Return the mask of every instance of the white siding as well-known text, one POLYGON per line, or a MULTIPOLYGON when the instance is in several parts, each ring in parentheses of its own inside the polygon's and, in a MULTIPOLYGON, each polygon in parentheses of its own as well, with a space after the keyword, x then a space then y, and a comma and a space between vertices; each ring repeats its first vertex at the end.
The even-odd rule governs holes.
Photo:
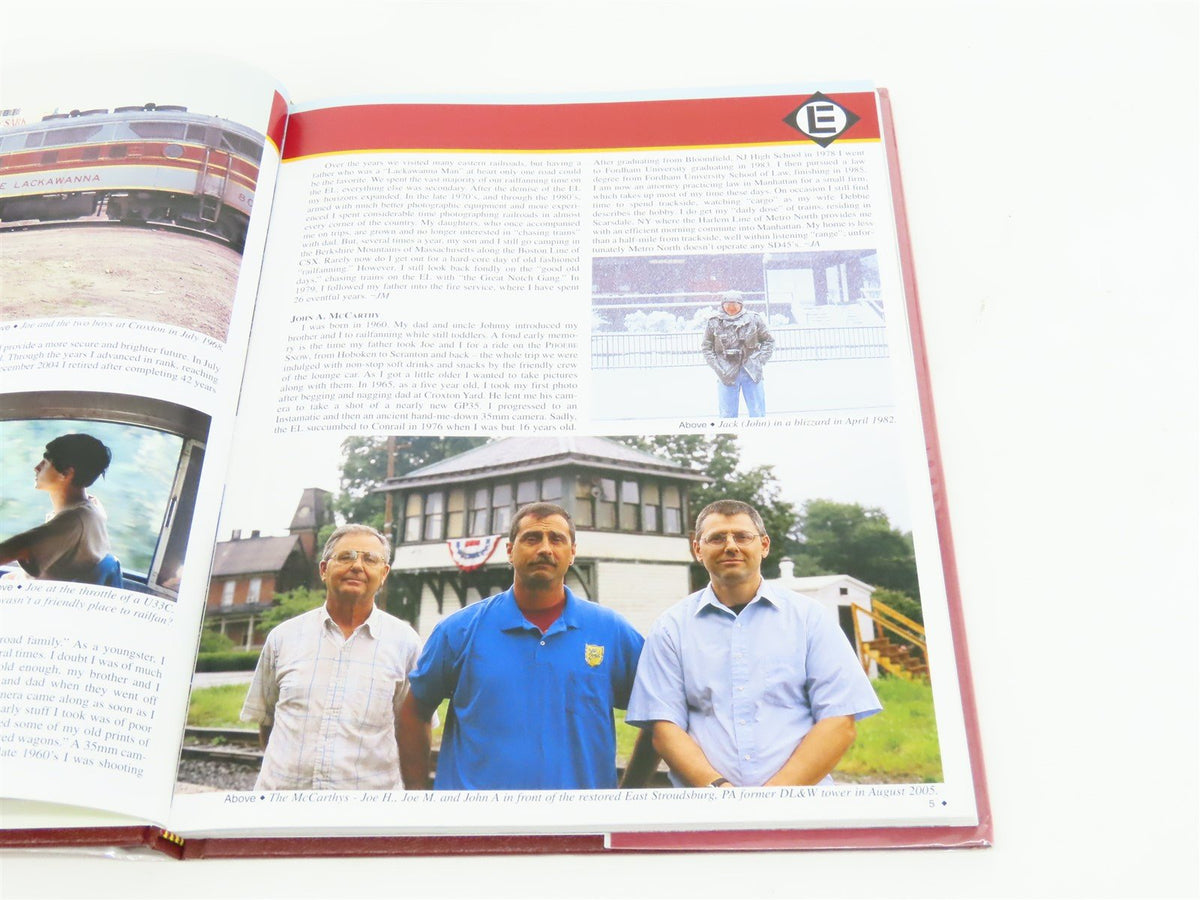
POLYGON ((599 562, 597 566, 597 579, 601 604, 625 616, 638 631, 645 635, 660 614, 689 593, 688 568, 686 564, 675 565, 599 562))
POLYGON ((632 533, 579 531, 577 535, 578 556, 582 558, 604 558, 634 561, 677 562, 686 565, 692 561, 687 537, 632 533))
MULTIPOLYGON (((438 610, 436 595, 427 584, 423 589, 419 607, 418 620, 415 627, 422 641, 426 640, 437 624, 460 608, 458 597, 454 591, 447 590, 441 614, 438 610)), ((473 588, 468 588, 466 595, 468 605, 481 599, 479 592, 473 588)))

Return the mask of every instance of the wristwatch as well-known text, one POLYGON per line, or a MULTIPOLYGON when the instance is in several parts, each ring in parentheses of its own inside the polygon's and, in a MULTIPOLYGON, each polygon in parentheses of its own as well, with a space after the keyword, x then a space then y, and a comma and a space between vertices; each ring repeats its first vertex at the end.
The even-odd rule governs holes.
POLYGON ((718 788, 732 783, 722 775, 711 782, 709 786, 713 788, 718 788))

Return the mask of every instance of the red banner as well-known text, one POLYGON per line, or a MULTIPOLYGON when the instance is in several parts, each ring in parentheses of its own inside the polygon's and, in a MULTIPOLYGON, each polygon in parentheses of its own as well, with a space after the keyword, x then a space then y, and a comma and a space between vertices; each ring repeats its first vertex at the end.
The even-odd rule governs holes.
MULTIPOLYGON (((385 104, 331 107, 292 114, 289 121, 283 156, 285 160, 327 153, 414 150, 447 151, 572 151, 806 143, 812 139, 787 121, 813 94, 799 94, 736 98, 526 105, 385 104)), ((841 141, 879 140, 880 134, 875 94, 870 91, 825 95, 857 118, 837 139, 841 141)))

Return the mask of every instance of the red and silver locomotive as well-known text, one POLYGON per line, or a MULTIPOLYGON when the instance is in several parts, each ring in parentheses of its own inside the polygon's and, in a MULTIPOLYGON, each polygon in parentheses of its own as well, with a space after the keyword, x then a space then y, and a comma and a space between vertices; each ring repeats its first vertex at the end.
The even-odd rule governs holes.
POLYGON ((68 220, 91 216, 136 223, 153 222, 171 223, 219 235, 240 251, 244 244, 264 143, 262 135, 225 119, 188 112, 185 106, 149 105, 90 110, 51 115, 36 123, 0 129, 0 222, 68 220))

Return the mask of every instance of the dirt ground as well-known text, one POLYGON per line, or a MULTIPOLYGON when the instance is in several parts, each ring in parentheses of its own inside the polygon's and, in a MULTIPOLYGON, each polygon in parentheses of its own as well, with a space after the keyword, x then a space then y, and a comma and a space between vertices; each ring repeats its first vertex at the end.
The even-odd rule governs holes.
POLYGON ((63 316, 97 316, 147 320, 197 331, 223 341, 226 337, 241 255, 226 246, 199 237, 144 229, 115 226, 108 227, 40 229, 0 233, 0 321, 63 316))

